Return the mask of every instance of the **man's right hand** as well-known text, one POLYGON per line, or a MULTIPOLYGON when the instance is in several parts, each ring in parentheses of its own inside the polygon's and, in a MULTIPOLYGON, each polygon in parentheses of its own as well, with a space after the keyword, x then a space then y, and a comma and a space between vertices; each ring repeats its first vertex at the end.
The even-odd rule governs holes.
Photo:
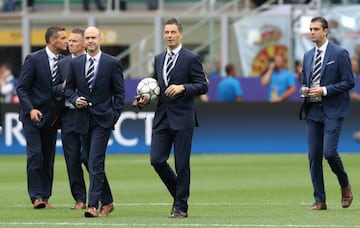
POLYGON ((150 103, 150 99, 148 99, 148 97, 141 95, 137 95, 135 98, 134 103, 133 101, 133 106, 135 107, 142 108, 149 104, 150 103))
POLYGON ((30 112, 30 118, 33 122, 38 123, 40 123, 42 119, 42 114, 39 110, 35 109, 32 109, 30 112))
POLYGON ((77 97, 75 102, 76 106, 76 108, 81 109, 86 108, 90 105, 89 104, 85 97, 81 96, 79 97, 77 97))

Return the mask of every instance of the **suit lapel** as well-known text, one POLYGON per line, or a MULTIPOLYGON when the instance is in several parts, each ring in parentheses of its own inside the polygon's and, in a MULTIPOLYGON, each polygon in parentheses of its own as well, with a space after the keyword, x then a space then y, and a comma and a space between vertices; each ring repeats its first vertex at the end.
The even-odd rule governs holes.
POLYGON ((311 76, 313 71, 314 59, 315 48, 313 48, 310 52, 309 58, 307 60, 307 64, 304 66, 311 66, 306 69, 306 76, 307 82, 308 84, 312 83, 310 81, 311 76))
MULTIPOLYGON (((157 72, 159 72, 161 76, 161 82, 165 85, 166 85, 164 79, 164 69, 165 61, 165 57, 167 53, 165 50, 160 56, 160 58, 156 67, 157 67, 157 72)), ((158 79, 159 81, 159 78, 158 79)))
POLYGON ((324 58, 321 69, 321 74, 320 78, 322 78, 323 74, 324 71, 326 67, 328 62, 329 62, 329 59, 333 50, 331 43, 329 43, 326 50, 324 57, 324 58))
POLYGON ((50 83, 52 83, 52 77, 51 68, 49 62, 49 58, 46 52, 45 47, 42 52, 43 57, 40 60, 41 67, 42 66, 48 66, 45 69, 46 72, 45 72, 47 76, 46 75, 46 80, 50 83))
POLYGON ((87 83, 85 78, 86 72, 85 74, 86 68, 85 70, 86 59, 86 55, 82 55, 84 56, 78 57, 80 59, 76 59, 76 64, 75 68, 77 72, 76 75, 80 77, 76 80, 79 82, 79 86, 87 88, 85 89, 90 92, 88 88, 87 83))
POLYGON ((107 65, 106 67, 106 62, 103 57, 103 53, 101 53, 101 54, 98 65, 97 66, 97 70, 95 72, 95 76, 93 84, 93 88, 92 90, 96 89, 96 85, 98 84, 102 77, 103 68, 104 69, 106 69, 107 65))
POLYGON ((177 68, 182 65, 181 62, 183 58, 184 54, 185 53, 181 50, 183 50, 182 48, 179 52, 178 58, 177 58, 174 66, 172 71, 176 72, 176 68, 177 68))

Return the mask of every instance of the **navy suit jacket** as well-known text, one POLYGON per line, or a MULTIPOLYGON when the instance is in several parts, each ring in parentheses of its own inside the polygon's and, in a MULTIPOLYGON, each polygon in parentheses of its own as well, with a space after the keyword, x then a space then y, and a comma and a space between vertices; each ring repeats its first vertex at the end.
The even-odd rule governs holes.
POLYGON ((161 90, 159 99, 153 122, 154 127, 159 124, 164 114, 166 114, 171 128, 177 130, 181 130, 193 128, 198 125, 198 122, 195 109, 194 97, 204 94, 208 91, 208 86, 201 62, 200 56, 184 48, 183 47, 180 51, 174 67, 169 73, 170 80, 169 81, 169 85, 174 84, 184 84, 185 90, 183 93, 179 94, 172 98, 165 95, 166 86, 163 77, 163 68, 165 59, 166 51, 156 56, 155 55, 154 70, 154 78, 157 80, 161 90))
POLYGON ((81 96, 85 97, 92 105, 85 109, 78 109, 75 113, 75 130, 79 133, 83 134, 87 133, 89 126, 89 120, 90 116, 98 125, 104 128, 112 129, 120 116, 124 103, 125 92, 123 75, 120 61, 109 55, 102 52, 99 62, 93 89, 90 92, 85 77, 85 71, 86 55, 76 57, 70 60, 69 76, 65 92, 65 96, 69 98, 70 102, 76 107, 75 103, 77 98, 81 96))
POLYGON ((45 126, 50 126, 58 114, 57 103, 54 92, 56 89, 52 81, 52 76, 48 58, 45 48, 44 48, 26 56, 21 72, 17 87, 17 94, 20 100, 21 108, 19 117, 22 122, 26 118, 30 120, 30 111, 33 109, 37 109, 41 111, 43 115, 43 119, 39 125, 32 123, 40 127, 45 126))
POLYGON ((65 90, 62 89, 62 85, 65 80, 67 80, 69 74, 70 68, 70 62, 72 58, 72 56, 71 55, 61 59, 58 64, 58 70, 59 74, 57 75, 60 77, 57 77, 55 83, 57 86, 54 87, 54 93, 57 100, 60 101, 64 102, 65 96, 65 90))
MULTIPOLYGON (((327 95, 322 97, 322 103, 325 114, 328 118, 341 118, 348 114, 350 110, 350 105, 349 90, 354 87, 354 81, 349 54, 347 50, 340 47, 330 42, 329 41, 325 54, 321 69, 320 86, 325 86, 327 90, 327 95)), ((312 73, 315 50, 314 48, 304 54, 303 67, 302 84, 310 87, 311 82, 310 79, 312 73)))

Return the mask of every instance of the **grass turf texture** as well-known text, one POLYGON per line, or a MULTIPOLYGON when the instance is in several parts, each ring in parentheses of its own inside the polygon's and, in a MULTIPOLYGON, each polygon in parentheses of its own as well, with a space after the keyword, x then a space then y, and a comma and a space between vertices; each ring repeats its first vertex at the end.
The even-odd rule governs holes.
MULTIPOLYGON (((357 200, 360 196, 360 154, 343 154, 342 157, 353 187, 354 201, 351 207, 347 209, 342 209, 340 203, 340 190, 336 178, 331 172, 326 162, 324 164, 328 211, 310 211, 309 208, 313 202, 311 185, 306 154, 267 155, 258 154, 254 155, 191 155, 191 170, 192 174, 191 193, 189 204, 189 219, 171 219, 167 218, 170 212, 172 200, 162 183, 149 164, 147 155, 107 155, 106 167, 115 202, 115 210, 109 217, 99 218, 83 218, 84 210, 76 211, 69 209, 74 203, 70 193, 63 155, 56 156, 53 195, 49 201, 56 209, 34 210, 28 198, 25 172, 26 168, 26 157, 22 155, 0 157, 0 227, 360 227, 360 209, 357 200)), ((172 156, 169 161, 173 161, 172 156)))

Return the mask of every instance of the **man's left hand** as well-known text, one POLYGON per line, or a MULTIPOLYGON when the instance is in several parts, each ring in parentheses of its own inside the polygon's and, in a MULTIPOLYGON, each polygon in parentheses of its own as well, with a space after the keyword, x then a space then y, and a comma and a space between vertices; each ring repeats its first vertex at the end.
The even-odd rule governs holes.
POLYGON ((310 88, 308 92, 308 95, 311 97, 317 97, 322 96, 324 91, 323 92, 323 87, 312 87, 314 88, 310 88))
POLYGON ((185 88, 184 85, 170 85, 165 91, 165 95, 171 97, 173 97, 183 92, 184 90, 185 92, 185 88))

